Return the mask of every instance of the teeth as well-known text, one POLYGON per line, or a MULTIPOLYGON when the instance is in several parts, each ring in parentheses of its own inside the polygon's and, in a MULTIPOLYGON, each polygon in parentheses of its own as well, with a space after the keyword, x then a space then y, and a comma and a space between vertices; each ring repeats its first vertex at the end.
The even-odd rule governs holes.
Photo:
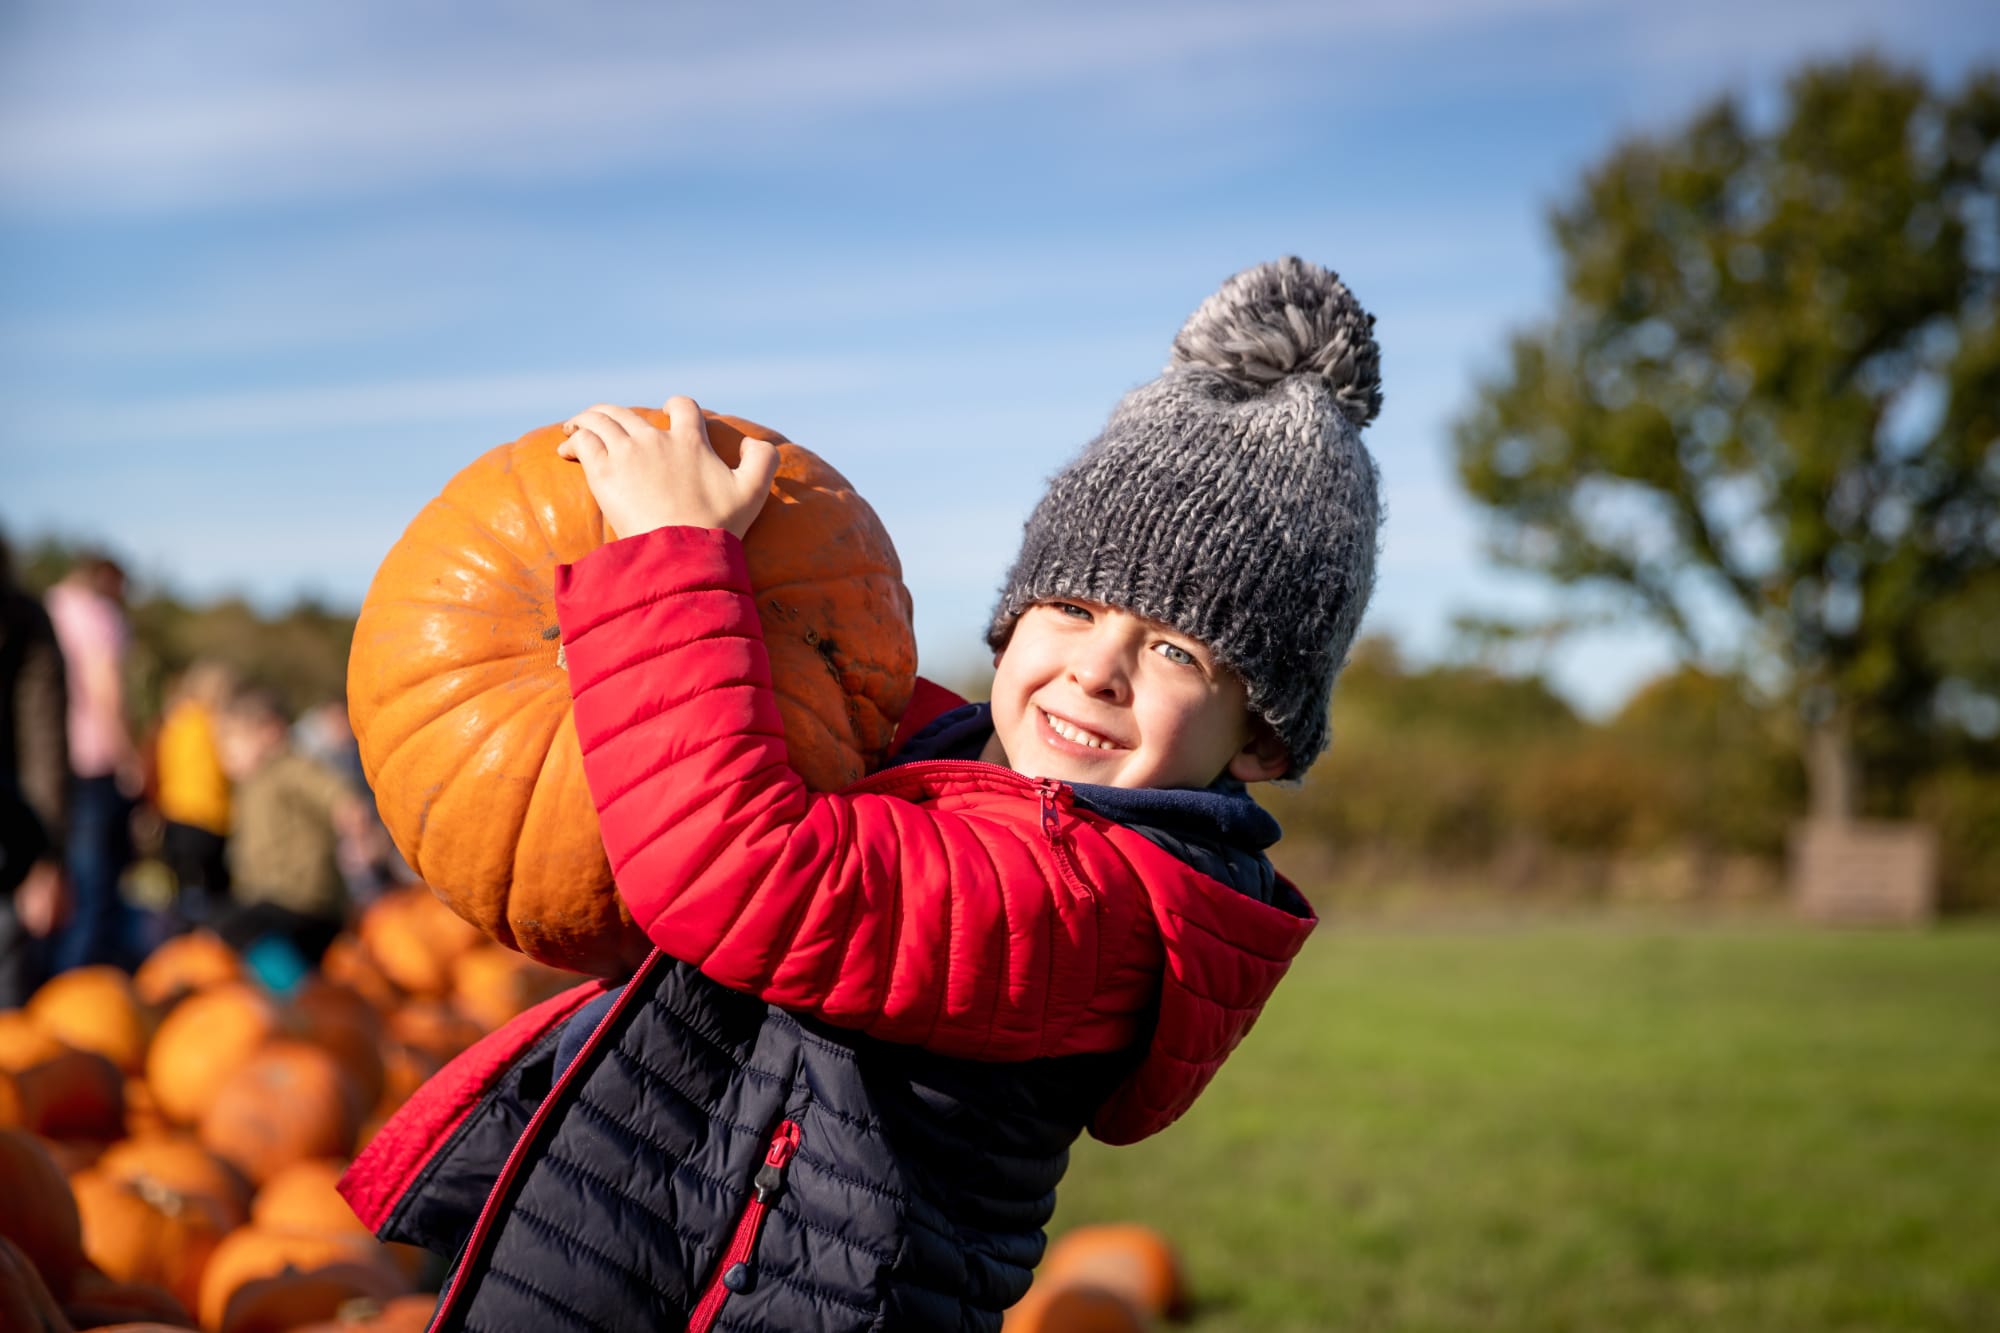
POLYGON ((1051 729, 1064 738, 1091 748, 1106 749, 1114 748, 1111 743, 1044 711, 1043 715, 1051 729))

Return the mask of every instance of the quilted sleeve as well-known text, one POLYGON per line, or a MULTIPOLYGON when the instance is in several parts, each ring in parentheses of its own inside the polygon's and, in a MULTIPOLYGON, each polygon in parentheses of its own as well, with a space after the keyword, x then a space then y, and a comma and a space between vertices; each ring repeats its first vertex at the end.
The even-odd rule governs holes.
POLYGON ((619 892, 656 946, 728 986, 881 1038, 967 1058, 1010 1060, 1124 1047, 1136 1038, 1141 1016, 1158 997, 1158 972, 1135 962, 1157 935, 1141 894, 1100 895, 1041 827, 1032 783, 995 768, 996 800, 953 812, 883 794, 815 795, 790 767, 741 544, 722 530, 669 528, 612 543, 557 574, 558 606, 586 771, 619 892))

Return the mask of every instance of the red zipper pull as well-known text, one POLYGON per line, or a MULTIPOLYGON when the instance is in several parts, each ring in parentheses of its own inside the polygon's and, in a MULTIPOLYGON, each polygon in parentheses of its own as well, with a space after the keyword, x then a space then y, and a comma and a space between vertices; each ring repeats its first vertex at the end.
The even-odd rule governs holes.
POLYGON ((1039 793, 1042 831, 1051 845, 1057 842, 1059 835, 1059 806, 1065 787, 1059 780, 1048 778, 1038 778, 1033 781, 1039 793))
POLYGON ((710 1333, 721 1309, 731 1294, 750 1291, 756 1283, 752 1263, 757 1237, 772 1201, 782 1188, 784 1170, 797 1153, 802 1138, 799 1124, 788 1119, 776 1130, 754 1179, 753 1196, 746 1202, 731 1239, 701 1299, 692 1312, 688 1326, 689 1333, 710 1333))
POLYGON ((795 1122, 787 1120, 780 1127, 768 1148, 763 1164, 755 1175, 754 1182, 757 1202, 769 1203, 782 1187, 784 1170, 797 1151, 801 1141, 801 1130, 795 1122))

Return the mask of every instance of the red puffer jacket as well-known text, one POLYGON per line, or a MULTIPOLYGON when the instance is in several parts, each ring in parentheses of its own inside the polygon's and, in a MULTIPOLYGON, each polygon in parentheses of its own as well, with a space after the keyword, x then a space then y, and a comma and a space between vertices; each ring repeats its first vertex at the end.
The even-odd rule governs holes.
POLYGON ((982 762, 937 760, 892 767, 833 795, 813 794, 790 768, 741 544, 723 531, 671 527, 613 543, 558 573, 558 606, 586 769, 619 891, 654 944, 732 989, 887 1040, 973 1060, 1006 1061, 1120 1049, 1145 1038, 1145 1056, 1092 1122, 1092 1134, 1110 1143, 1136 1142, 1184 1112, 1248 1029, 1316 921, 1260 903, 1205 876, 1136 832, 1073 805, 1069 787, 982 762))

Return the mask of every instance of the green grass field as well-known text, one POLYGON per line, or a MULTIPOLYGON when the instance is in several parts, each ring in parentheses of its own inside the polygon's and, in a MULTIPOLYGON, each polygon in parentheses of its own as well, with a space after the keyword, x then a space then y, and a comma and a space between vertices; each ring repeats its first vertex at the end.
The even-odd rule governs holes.
POLYGON ((1461 930, 1345 930, 1332 923, 1308 946, 1253 1033, 1188 1117, 1161 1136, 1130 1149, 1079 1144, 1052 1231, 1105 1219, 1149 1221, 1181 1247, 1199 1306, 1194 1330, 1704 1330, 2000 1330, 2000 931, 1989 925, 1915 934, 1837 934, 1775 926, 1528 925, 1461 930))

